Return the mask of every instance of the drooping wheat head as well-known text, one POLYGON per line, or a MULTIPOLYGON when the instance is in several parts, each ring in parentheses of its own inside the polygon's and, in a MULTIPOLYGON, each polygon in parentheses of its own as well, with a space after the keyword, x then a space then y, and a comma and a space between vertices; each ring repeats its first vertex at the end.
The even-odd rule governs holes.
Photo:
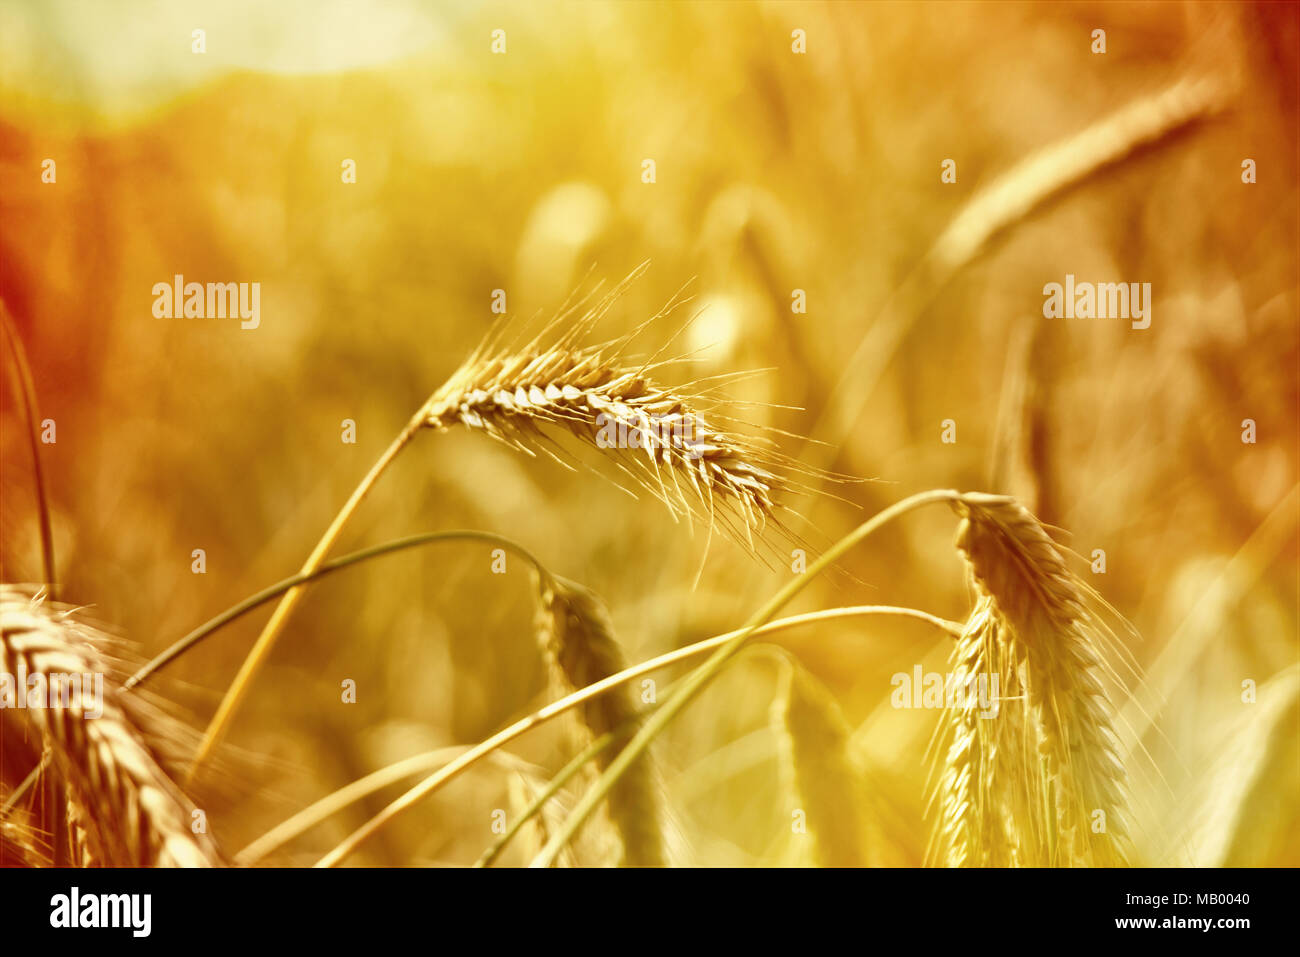
POLYGON ((980 599, 952 656, 958 683, 973 675, 998 675, 1001 702, 995 717, 980 717, 978 704, 971 700, 948 713, 945 763, 939 785, 939 861, 953 865, 1110 866, 1127 861, 1126 783, 1106 683, 1120 684, 1102 653, 1111 632, 1092 609, 1092 591, 1071 573, 1058 547, 1038 521, 1013 498, 966 493, 955 506, 962 518, 956 544, 967 561, 980 599))
MULTIPOLYGON (((609 616, 599 598, 582 586, 551 575, 543 579, 536 619, 536 635, 550 667, 552 686, 558 694, 567 694, 625 669, 625 658, 615 638, 609 616)), ((667 863, 662 786, 651 755, 644 756, 623 776, 609 795, 608 813, 622 844, 622 863, 633 866, 661 866, 667 863)), ((638 711, 634 693, 625 685, 585 703, 577 710, 585 742, 630 724, 623 733, 635 732, 638 711)), ((615 755, 607 749, 596 760, 602 770, 615 755)))
MULTIPOLYGON (((607 454, 626 477, 664 503, 676 517, 699 520, 753 546, 753 535, 772 525, 784 532, 778 494, 803 487, 792 476, 806 469, 760 442, 717 427, 716 421, 735 421, 726 402, 711 395, 717 385, 667 387, 656 382, 653 373, 680 360, 635 360, 625 352, 630 336, 588 347, 576 344, 611 307, 627 281, 582 316, 564 326, 564 332, 547 343, 548 333, 572 314, 564 311, 538 336, 524 345, 503 346, 491 335, 427 402, 422 412, 424 426, 441 430, 460 424, 483 432, 527 454, 544 453, 568 466, 571 457, 547 432, 559 428, 607 454)), ((659 316, 676 307, 674 299, 659 316)))

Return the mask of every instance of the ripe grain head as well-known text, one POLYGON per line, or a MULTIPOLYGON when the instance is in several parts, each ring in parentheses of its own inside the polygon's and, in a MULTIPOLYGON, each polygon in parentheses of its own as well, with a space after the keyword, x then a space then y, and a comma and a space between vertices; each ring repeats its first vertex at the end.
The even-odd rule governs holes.
MULTIPOLYGON (((806 488, 795 477, 810 472, 772 448, 766 440, 746 438, 718 423, 735 423, 734 406, 715 394, 719 381, 668 387, 655 380, 656 373, 683 360, 633 357, 627 351, 630 336, 590 346, 577 344, 609 309, 626 282, 582 315, 564 324, 562 333, 552 333, 573 311, 562 312, 540 335, 525 343, 502 345, 492 334, 428 401, 422 411, 424 426, 442 431, 458 424, 485 433, 529 455, 545 454, 569 467, 573 456, 552 438, 553 432, 567 432, 611 461, 633 487, 639 487, 664 503, 675 517, 698 520, 752 546, 755 534, 769 527, 789 537, 780 513, 789 510, 778 502, 783 493, 806 488)), ((676 306, 673 300, 659 316, 676 306)))
POLYGON ((0 673, 38 675, 47 688, 53 675, 103 676, 102 696, 82 684, 44 706, 0 711, 3 721, 22 725, 17 733, 35 732, 51 754, 53 770, 67 789, 70 821, 49 822, 50 827, 70 826, 77 861, 123 866, 216 866, 222 862, 215 844, 207 834, 191 830, 193 805, 168 774, 164 766, 162 741, 172 733, 166 717, 135 697, 120 691, 121 668, 113 656, 114 640, 79 619, 70 609, 57 608, 37 594, 9 585, 1 585, 0 598, 0 673))
POLYGON ((967 493, 956 505, 961 520, 956 545, 966 559, 981 602, 954 654, 958 667, 1000 674, 1004 700, 999 716, 986 722, 1002 726, 984 731, 970 715, 958 716, 944 774, 953 778, 941 826, 959 836, 968 824, 957 811, 973 813, 983 835, 976 840, 985 848, 1000 820, 1012 822, 1014 833, 1002 828, 1009 863, 1111 865, 1125 862, 1127 850, 1126 783, 1106 683, 1121 686, 1101 651, 1111 633, 1093 610, 1093 593, 1069 569, 1059 548, 1032 514, 1012 498, 967 493), (960 782, 966 763, 975 770, 969 782, 960 782), (1029 781, 1028 791, 1017 790, 1010 782, 1029 781))
MULTIPOLYGON (((624 669, 626 665, 606 610, 598 597, 580 585, 551 575, 543 579, 536 621, 536 635, 549 664, 553 691, 558 696, 587 686, 624 669)), ((662 866, 667 862, 662 787, 652 756, 648 755, 636 763, 609 794, 608 814, 622 841, 622 863, 634 866, 662 866)), ((584 703, 578 712, 585 742, 630 724, 629 731, 635 731, 638 709, 633 692, 626 685, 584 703)), ((602 770, 614 756, 606 750, 596 760, 602 770)))

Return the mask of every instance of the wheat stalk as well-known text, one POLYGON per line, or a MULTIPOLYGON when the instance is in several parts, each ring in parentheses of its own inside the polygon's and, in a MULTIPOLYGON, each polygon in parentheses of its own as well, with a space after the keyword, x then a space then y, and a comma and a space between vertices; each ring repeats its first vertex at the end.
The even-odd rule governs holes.
POLYGON ((26 425, 32 464, 37 513, 39 519, 43 575, 46 586, 52 596, 56 587, 56 566, 51 525, 51 512, 40 452, 39 429, 40 416, 38 412, 36 391, 25 349, 13 319, 4 301, 0 298, 0 330, 9 344, 16 372, 13 382, 15 392, 21 404, 26 425))
MULTIPOLYGON (((357 779, 325 796, 279 824, 234 855, 233 862, 236 866, 253 866, 287 843, 299 837, 349 806, 414 774, 444 765, 467 751, 467 746, 452 746, 424 752, 400 760, 357 779)), ((521 773, 533 782, 538 775, 533 767, 509 752, 495 751, 489 758, 502 770, 521 773)))
POLYGON ((1125 774, 1103 678, 1115 679, 1100 650, 1111 633, 1090 608, 1091 590, 1071 573, 1062 554, 1040 523, 1021 505, 1009 497, 967 493, 953 504, 961 518, 956 545, 965 557, 981 599, 955 651, 956 670, 1000 675, 1004 700, 997 718, 972 719, 969 707, 959 715, 946 761, 942 824, 948 843, 948 862, 986 864, 1002 856, 1006 863, 1113 865, 1126 861, 1125 774), (973 721, 1002 727, 986 731, 970 727, 973 721), (1016 790, 1016 780, 1031 782, 1028 792, 1016 790))
MULTIPOLYGON (((557 697, 586 687, 625 670, 625 659, 613 632, 607 611, 596 595, 580 585, 557 577, 542 578, 535 633, 548 662, 557 697)), ((633 866, 663 866, 667 861, 664 843, 663 808, 660 781, 652 760, 642 761, 609 792, 608 812, 622 842, 622 864, 633 866)), ((636 727, 637 703, 626 684, 585 702, 576 710, 590 740, 619 729, 627 722, 636 727)), ((602 771, 611 760, 607 751, 597 756, 596 763, 602 771)))
POLYGON ((103 676, 102 699, 83 682, 44 707, 5 708, 0 719, 34 729, 53 755, 53 767, 67 786, 74 843, 79 861, 98 860, 115 866, 216 866, 222 862, 216 847, 206 834, 195 834, 191 828, 193 806, 165 770, 160 737, 169 733, 158 716, 140 698, 121 694, 118 663, 111 657, 112 639, 45 600, 40 593, 33 595, 7 584, 0 588, 0 673, 39 676, 47 688, 55 675, 103 676))

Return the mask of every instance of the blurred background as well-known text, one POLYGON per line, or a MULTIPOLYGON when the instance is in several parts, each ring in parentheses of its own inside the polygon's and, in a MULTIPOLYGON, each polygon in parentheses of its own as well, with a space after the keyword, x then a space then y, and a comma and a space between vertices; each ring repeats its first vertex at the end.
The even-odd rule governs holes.
MULTIPOLYGON (((883 506, 928 487, 1015 493, 1081 557, 1075 567, 1143 636, 1131 646, 1149 681, 1124 714, 1149 753, 1134 781, 1142 863, 1300 864, 1297 476, 1298 383, 1297 6, 1287 4, 501 3, 5 2, 0 5, 0 290, 28 352, 42 417, 56 421, 57 442, 40 447, 50 492, 60 598, 83 605, 150 654, 250 593, 295 571, 354 486, 410 415, 493 327, 492 290, 505 289, 508 320, 548 315, 576 288, 615 282, 650 261, 601 329, 619 335, 656 312, 684 285, 700 315, 679 342, 701 356, 680 378, 765 368, 731 390, 754 422, 825 442, 780 441, 782 452, 872 481, 797 501, 813 546, 826 545, 883 506), (933 265, 946 228, 971 201, 1029 157, 1188 78, 1204 79, 1213 101, 1003 220, 970 254, 933 265), (1043 286, 1070 273, 1082 280, 1152 283, 1152 324, 1042 317, 1043 286), (261 324, 153 317, 154 283, 260 282, 261 324), (1106 551, 1105 575, 1089 570, 1094 548, 1106 551), (356 444, 341 442, 343 419, 356 422, 356 444)), ((225 773, 200 791, 217 839, 232 852, 311 801, 379 767, 423 750, 478 741, 549 697, 532 629, 533 584, 521 562, 493 576, 487 546, 447 544, 348 570, 310 592, 230 731, 225 773), (342 680, 357 681, 357 703, 340 703, 342 680)), ((734 544, 677 525, 658 502, 630 500, 599 462, 576 474, 463 431, 419 437, 367 500, 336 552, 420 531, 470 527, 507 534, 603 597, 633 662, 738 626, 792 574, 734 544)), ((768 707, 781 676, 768 654, 743 656, 657 743, 686 862, 708 865, 804 863, 768 707)), ((891 675, 944 668, 950 639, 920 622, 861 619, 787 632, 778 639, 841 710, 868 785, 866 863, 917 865, 924 859, 926 750, 938 713, 890 708, 891 675)), ((962 620, 971 606, 948 510, 913 514, 870 540, 789 610, 885 602, 962 620)), ((511 799, 501 769, 483 765, 386 830, 354 860, 372 864, 469 864, 491 840, 491 811, 511 799)), ((42 576, 30 453, 9 354, 4 357, 0 578, 28 582, 42 576)), ((205 723, 265 619, 255 614, 220 633, 162 673, 155 689, 205 723)), ((391 789, 346 810, 270 860, 310 864, 398 792, 391 789)), ((559 722, 515 742, 518 756, 553 772, 572 754, 559 722)), ((638 342, 651 353, 679 329, 676 319, 653 325, 638 342)))

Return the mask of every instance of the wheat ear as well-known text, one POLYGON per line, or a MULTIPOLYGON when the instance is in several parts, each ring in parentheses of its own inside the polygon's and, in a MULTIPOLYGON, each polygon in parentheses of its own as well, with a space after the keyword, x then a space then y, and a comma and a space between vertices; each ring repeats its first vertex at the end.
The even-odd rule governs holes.
POLYGON ((1048 201, 1132 155, 1143 146, 1158 143, 1191 124, 1222 111, 1237 93, 1232 78, 1201 75, 1184 77, 1159 92, 1138 98, 1077 132, 1035 150, 977 192, 955 216, 870 322, 868 332, 846 364, 811 434, 814 438, 840 436, 850 433, 907 335, 941 289, 996 236, 1048 201))
MULTIPOLYGON (((581 585, 556 577, 542 578, 535 633, 549 664, 552 685, 560 696, 584 688, 625 669, 626 661, 613 632, 608 613, 597 596, 581 585)), ((621 864, 632 866, 662 866, 668 863, 664 845, 663 806, 659 777, 653 761, 641 761, 608 795, 608 812, 622 842, 621 864)), ((625 685, 582 703, 577 714, 590 740, 629 724, 634 731, 638 710, 632 691, 625 685)), ((606 751, 597 756, 596 763, 601 770, 608 766, 611 754, 606 751)))
POLYGON ((35 685, 50 688, 53 676, 93 676, 92 686, 102 676, 102 697, 82 680, 44 707, 7 708, 0 712, 2 720, 22 724, 18 732, 33 728, 52 753, 54 769, 67 787, 78 858, 119 866, 218 866, 222 860, 212 839, 191 829, 193 805, 164 769, 159 739, 169 731, 155 725, 162 720, 141 699, 120 693, 120 668, 109 652, 113 639, 42 598, 5 584, 0 590, 0 672, 41 678, 35 685), (143 714, 156 727, 143 728, 143 714))
POLYGON ((1006 852, 1014 863, 1108 866, 1125 863, 1127 839, 1125 773, 1113 724, 1113 710, 1102 679, 1118 680, 1106 664, 1101 650, 1111 633, 1091 608, 1092 591, 1071 573, 1058 547, 1035 517, 1012 498, 969 493, 954 504, 961 518, 956 545, 967 561, 982 603, 956 650, 958 668, 978 667, 1004 677, 1003 702, 998 716, 983 723, 1008 723, 995 734, 959 735, 948 755, 947 776, 958 777, 970 770, 971 810, 979 824, 981 846, 999 822, 1028 813, 1015 827, 1032 841, 1006 852), (1012 773, 1018 763, 1037 793, 1018 794, 1010 782, 995 779, 1012 773))
POLYGON ((575 349, 569 341, 572 331, 558 344, 479 356, 466 363, 426 405, 424 423, 439 430, 459 424, 482 432, 532 456, 540 451, 568 465, 567 457, 544 429, 564 430, 603 454, 636 485, 664 503, 676 517, 695 517, 749 543, 770 524, 782 529, 776 495, 796 484, 781 473, 794 467, 793 463, 762 445, 715 427, 705 397, 687 389, 662 387, 649 376, 654 364, 639 364, 622 354, 622 341, 575 349))

